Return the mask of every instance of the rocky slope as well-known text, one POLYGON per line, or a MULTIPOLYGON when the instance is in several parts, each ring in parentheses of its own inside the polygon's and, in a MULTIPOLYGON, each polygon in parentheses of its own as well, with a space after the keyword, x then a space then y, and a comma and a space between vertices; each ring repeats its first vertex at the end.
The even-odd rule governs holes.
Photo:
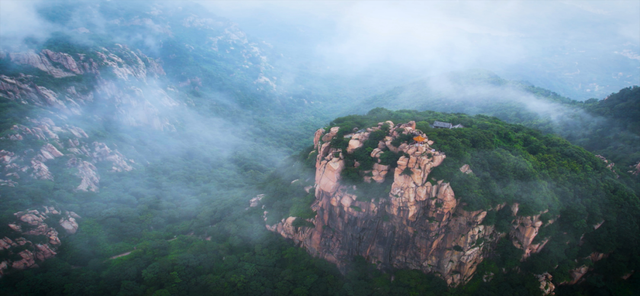
POLYGON ((112 150, 104 143, 89 140, 89 136, 80 128, 66 124, 59 126, 50 118, 44 117, 38 119, 31 119, 24 125, 20 124, 14 125, 3 139, 16 142, 13 147, 0 150, 0 167, 4 173, 4 177, 0 181, 0 185, 13 186, 17 185, 22 179, 29 178, 54 181, 54 174, 46 164, 57 159, 64 159, 66 167, 76 170, 75 175, 80 179, 76 190, 85 191, 98 191, 100 177, 94 164, 101 162, 109 163, 113 172, 131 171, 134 161, 125 157, 116 150, 112 150), (20 151, 18 142, 39 143, 45 143, 30 149, 20 151))
POLYGON ((49 162, 60 159, 65 162, 65 167, 73 169, 79 179, 77 191, 99 191, 100 174, 96 168, 97 163, 107 163, 111 172, 132 171, 134 160, 126 157, 111 145, 95 140, 82 129, 74 124, 72 118, 83 118, 99 122, 109 117, 126 126, 143 126, 158 130, 175 130, 169 118, 160 111, 177 106, 177 102, 166 91, 172 92, 168 86, 166 90, 153 85, 153 81, 164 75, 164 70, 157 61, 117 43, 112 49, 101 48, 85 53, 68 54, 45 49, 40 52, 20 52, 0 53, 3 63, 12 65, 11 71, 0 74, 0 97, 20 104, 34 106, 34 111, 18 124, 5 131, 0 139, 5 141, 0 151, 2 175, 0 185, 14 186, 26 178, 54 181, 58 171, 49 169, 49 162), (98 113, 90 111, 98 106, 109 106, 113 110, 98 113))
POLYGON ((77 219, 82 218, 74 212, 64 211, 60 211, 51 206, 43 206, 43 210, 28 210, 15 213, 15 222, 7 225, 11 230, 10 238, 6 236, 0 240, 0 251, 2 251, 2 257, 0 257, 0 277, 10 271, 38 267, 38 263, 55 256, 57 248, 61 245, 60 237, 76 233, 78 226, 77 219))
POLYGON ((155 60, 146 56, 139 51, 134 51, 123 45, 117 44, 109 49, 103 47, 86 53, 69 54, 45 49, 38 54, 32 51, 20 52, 0 53, 0 60, 16 67, 10 74, 0 75, 0 95, 13 101, 52 109, 65 115, 82 115, 85 107, 96 100, 115 107, 117 118, 132 126, 150 126, 160 130, 173 128, 159 114, 159 109, 173 106, 177 104, 165 91, 156 87, 151 82, 165 74, 161 65, 155 60))
MULTIPOLYGON (((488 211, 466 211, 456 198, 454 190, 449 183, 429 178, 431 170, 440 165, 447 156, 443 153, 431 148, 432 143, 424 133, 415 129, 415 121, 396 126, 388 121, 375 127, 345 135, 349 139, 349 146, 344 150, 332 147, 331 140, 338 136, 339 127, 333 127, 327 132, 322 129, 317 131, 313 143, 317 153, 316 163, 315 200, 311 207, 316 213, 315 217, 306 221, 313 223, 314 227, 294 227, 295 217, 289 217, 274 225, 267 225, 267 228, 295 241, 308 250, 313 255, 324 258, 342 268, 354 256, 360 256, 384 269, 394 268, 415 269, 439 275, 451 285, 463 284, 472 277, 478 265, 491 251, 499 239, 507 235, 496 231, 493 225, 482 225, 488 211), (341 174, 345 168, 345 153, 353 153, 361 148, 372 132, 383 130, 389 126, 386 136, 370 154, 375 163, 371 171, 364 171, 363 181, 382 183, 388 178, 394 178, 387 198, 376 200, 357 194, 357 185, 344 185, 341 174), (380 156, 385 150, 402 154, 395 165, 381 165, 380 156), (402 135, 420 136, 426 138, 422 143, 405 142, 396 147, 392 142, 402 135)), ((513 217, 512 227, 508 234, 515 246, 524 250, 523 260, 531 254, 541 251, 546 242, 532 243, 543 223, 539 215, 518 217, 518 204, 512 204, 511 209, 513 217)), ((466 173, 474 173, 466 164, 460 170, 466 173)), ((502 203, 495 211, 508 205, 502 203)))

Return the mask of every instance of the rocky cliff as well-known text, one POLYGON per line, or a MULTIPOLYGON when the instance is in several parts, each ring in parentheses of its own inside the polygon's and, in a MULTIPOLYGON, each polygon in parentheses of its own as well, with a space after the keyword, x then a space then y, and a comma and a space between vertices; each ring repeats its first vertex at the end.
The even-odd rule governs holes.
MULTIPOLYGON (((411 122, 396 126, 388 121, 375 127, 343 135, 349 142, 346 149, 332 147, 331 141, 340 134, 339 127, 317 131, 314 138, 314 146, 316 150, 315 201, 311 207, 316 213, 315 217, 306 221, 313 223, 314 227, 294 227, 295 217, 286 218, 274 225, 267 225, 268 229, 294 240, 314 255, 324 258, 342 268, 355 256, 362 256, 382 269, 398 268, 407 269, 417 269, 439 275, 451 285, 456 285, 466 282, 473 276, 477 266, 490 253, 496 242, 508 234, 495 231, 495 226, 482 224, 487 214, 484 210, 466 211, 455 195, 454 189, 448 183, 428 177, 430 172, 445 160, 445 154, 432 148, 433 142, 411 122), (363 182, 384 183, 387 178, 393 178, 388 197, 376 200, 358 194, 357 186, 343 183, 341 173, 346 169, 345 154, 357 152, 372 133, 381 130, 387 134, 369 154, 374 161, 373 169, 363 171, 363 182), (382 166, 380 156, 389 150, 401 155, 395 164, 382 166), (394 147, 393 143, 398 137, 409 138, 421 136, 425 141, 418 142, 410 140, 394 147)), ((518 205, 510 206, 514 217, 509 236, 515 246, 525 251, 523 259, 543 248, 546 241, 534 245, 533 241, 543 223, 539 219, 540 215, 525 217, 517 217, 518 205)), ((465 173, 473 173, 470 167, 466 165, 459 169, 465 173)), ((503 204, 492 210, 498 210, 507 205, 503 204)))
POLYGON ((74 212, 66 211, 60 211, 51 206, 43 206, 41 210, 28 210, 15 213, 16 221, 7 225, 11 230, 10 237, 6 236, 0 240, 0 251, 2 251, 2 256, 0 259, 0 277, 13 269, 16 270, 38 267, 38 263, 55 256, 57 248, 61 245, 60 236, 60 230, 64 235, 68 235, 76 233, 78 226, 77 219, 82 218, 74 212))

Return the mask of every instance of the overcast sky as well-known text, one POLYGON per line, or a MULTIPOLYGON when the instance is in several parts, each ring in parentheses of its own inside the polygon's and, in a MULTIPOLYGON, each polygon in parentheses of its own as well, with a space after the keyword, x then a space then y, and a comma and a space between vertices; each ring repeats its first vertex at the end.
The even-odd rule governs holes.
MULTIPOLYGON (((207 1, 196 1, 207 7, 214 14, 238 23, 252 37, 273 43, 282 52, 300 59, 307 58, 337 71, 365 71, 375 65, 401 70, 416 76, 428 76, 448 71, 480 68, 492 71, 507 79, 525 80, 577 99, 604 96, 623 87, 640 83, 640 1, 491 1, 207 1)), ((38 17, 36 7, 40 1, 12 0, 0 0, 0 36, 4 43, 27 36, 47 36, 55 27, 38 17)), ((170 1, 179 5, 181 1, 170 1)))
POLYGON ((312 49, 308 56, 323 57, 326 64, 351 69, 365 68, 371 64, 387 63, 395 67, 403 67, 410 71, 422 71, 424 75, 433 75, 444 71, 477 68, 488 69, 510 79, 523 79, 552 89, 560 83, 570 84, 563 92, 582 100, 597 92, 602 96, 623 87, 640 83, 640 1, 494 1, 308 1, 304 2, 282 1, 278 2, 250 1, 229 2, 209 1, 202 2, 214 12, 237 22, 248 32, 276 42, 287 38, 305 45, 299 47, 306 51, 312 49), (288 35, 277 34, 277 31, 288 31, 288 35))

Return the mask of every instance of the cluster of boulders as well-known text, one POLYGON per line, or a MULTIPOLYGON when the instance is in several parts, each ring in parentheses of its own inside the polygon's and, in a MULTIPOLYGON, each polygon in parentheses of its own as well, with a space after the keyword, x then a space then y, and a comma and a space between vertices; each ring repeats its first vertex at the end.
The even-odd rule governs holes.
POLYGON ((79 227, 77 220, 82 217, 71 211, 60 211, 51 206, 43 206, 43 210, 31 210, 21 211, 14 214, 16 218, 15 222, 7 225, 12 230, 11 237, 6 236, 0 240, 0 250, 4 251, 4 258, 0 258, 0 276, 1 276, 12 269, 21 270, 29 268, 38 267, 38 262, 41 262, 56 255, 57 248, 61 245, 60 236, 58 229, 68 235, 75 234, 79 227), (43 239, 35 243, 24 237, 42 237, 43 239))
POLYGON ((608 160, 603 156, 599 155, 594 155, 597 157, 602 160, 606 165, 607 163, 606 167, 616 175, 616 178, 620 177, 619 176, 614 169, 615 165, 615 163, 611 162, 608 160))
POLYGON ((98 191, 100 179, 95 164, 99 162, 110 162, 112 166, 111 171, 116 172, 131 171, 133 160, 127 159, 118 151, 110 148, 105 144, 100 142, 86 143, 88 136, 81 128, 68 125, 60 126, 56 125, 54 121, 49 118, 29 119, 28 126, 19 124, 12 127, 7 138, 14 141, 22 141, 30 138, 46 142, 38 150, 28 149, 20 153, 0 149, 0 165, 4 173, 4 178, 0 180, 0 185, 11 186, 16 186, 21 178, 26 177, 43 180, 54 180, 54 175, 49 169, 46 162, 63 157, 67 158, 66 163, 68 167, 77 169, 77 175, 81 180, 76 190, 85 191, 98 191))
POLYGON ((632 168, 633 169, 628 172, 631 173, 636 176, 640 175, 640 162, 638 162, 638 164, 631 166, 632 168))

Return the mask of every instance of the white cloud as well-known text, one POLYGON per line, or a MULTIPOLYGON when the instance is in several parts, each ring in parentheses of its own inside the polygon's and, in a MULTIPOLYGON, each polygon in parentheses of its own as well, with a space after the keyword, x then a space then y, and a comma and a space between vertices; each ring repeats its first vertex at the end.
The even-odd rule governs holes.
POLYGON ((32 1, 0 0, 0 39, 2 39, 4 45, 15 44, 22 42, 25 37, 32 37, 40 39, 48 36, 51 31, 52 24, 47 22, 38 16, 36 9, 39 1, 32 1))

